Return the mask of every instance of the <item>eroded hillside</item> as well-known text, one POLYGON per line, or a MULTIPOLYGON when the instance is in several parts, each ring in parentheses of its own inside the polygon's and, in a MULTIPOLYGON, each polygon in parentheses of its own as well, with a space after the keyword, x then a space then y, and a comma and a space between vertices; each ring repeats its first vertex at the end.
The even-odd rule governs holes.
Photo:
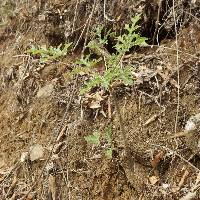
POLYGON ((17 1, 8 0, 0 2, 0 110, 0 199, 50 199, 55 200, 60 199, 117 199, 142 199, 180 199, 184 200, 200 198, 199 189, 200 173, 199 145, 200 79, 200 62, 199 58, 200 48, 200 17, 198 1, 132 1, 128 0, 100 1, 75 0, 61 1, 17 1), (127 48, 122 55, 116 47, 118 37, 128 33, 123 27, 128 23, 131 28, 131 18, 140 14, 140 20, 136 23, 141 26, 133 33, 138 35, 133 41, 146 37, 146 46, 139 43, 127 48), (108 69, 112 69, 113 63, 122 71, 111 70, 109 81, 105 83, 105 76, 108 69), (91 80, 93 85, 81 95, 80 90, 91 80), (102 28, 98 38, 93 32, 100 24, 102 28), (90 59, 86 63, 80 63, 80 59, 90 54, 90 59), (96 75, 104 80, 94 84, 96 75), (98 45, 96 49, 87 45, 91 42, 98 45), (64 52, 64 44, 71 44, 69 48, 64 52), (77 73, 73 73, 77 66, 81 67, 77 73), (92 68, 86 68, 92 63, 92 68), (113 62, 119 58, 119 62, 113 62))

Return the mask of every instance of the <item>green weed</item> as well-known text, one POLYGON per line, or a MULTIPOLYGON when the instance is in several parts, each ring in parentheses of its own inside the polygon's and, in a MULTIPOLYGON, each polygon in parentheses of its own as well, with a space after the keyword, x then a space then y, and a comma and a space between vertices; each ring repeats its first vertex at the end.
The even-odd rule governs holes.
POLYGON ((101 58, 97 59, 92 59, 90 55, 85 56, 82 60, 83 62, 79 61, 79 66, 74 69, 73 73, 77 74, 81 74, 81 72, 87 71, 86 75, 89 75, 89 81, 86 82, 83 88, 81 88, 80 92, 81 96, 88 92, 93 88, 98 86, 106 90, 109 90, 113 82, 117 81, 127 86, 133 84, 133 78, 132 73, 135 67, 128 65, 124 66, 123 62, 124 56, 134 46, 141 46, 146 45, 147 38, 141 36, 135 32, 139 27, 137 24, 140 18, 140 14, 132 18, 131 19, 131 24, 126 24, 124 28, 125 32, 124 34, 117 37, 115 37, 116 43, 115 47, 116 53, 109 54, 105 49, 104 45, 108 43, 108 37, 115 34, 109 31, 102 37, 103 26, 97 27, 95 32, 96 36, 95 40, 90 41, 87 47, 101 58), (93 69, 92 71, 92 67, 97 64, 102 60, 104 61, 105 69, 102 75, 93 69))
POLYGON ((50 46, 48 49, 46 46, 42 46, 37 48, 38 47, 33 46, 29 49, 27 50, 27 54, 28 53, 33 56, 39 56, 40 60, 41 63, 45 63, 49 61, 57 60, 62 57, 66 56, 68 54, 69 48, 70 47, 72 43, 66 43, 62 49, 61 50, 62 44, 60 44, 57 48, 50 46))
MULTIPOLYGON (((107 158, 111 159, 112 158, 113 148, 114 150, 112 143, 112 129, 111 125, 109 126, 105 129, 105 132, 103 136, 104 136, 104 140, 106 141, 107 145, 107 147, 105 147, 104 153, 107 158)), ((97 146, 100 144, 100 133, 97 131, 94 132, 94 133, 83 138, 87 141, 87 143, 97 146)))
POLYGON ((100 134, 97 132, 95 132, 91 135, 89 135, 83 138, 89 143, 95 145, 99 145, 100 143, 100 134))

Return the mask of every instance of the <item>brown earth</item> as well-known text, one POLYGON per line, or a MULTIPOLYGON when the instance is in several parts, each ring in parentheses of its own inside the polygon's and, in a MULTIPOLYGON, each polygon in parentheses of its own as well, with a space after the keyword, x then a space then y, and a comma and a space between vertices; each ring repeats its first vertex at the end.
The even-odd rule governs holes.
MULTIPOLYGON (((80 98, 79 90, 83 82, 80 77, 73 79, 70 75, 76 59, 80 57, 84 43, 92 37, 89 33, 92 26, 101 23, 103 2, 77 1, 71 0, 66 3, 62 1, 38 1, 25 4, 20 1, 14 7, 13 13, 7 19, 8 23, 0 28, 0 185, 0 199, 46 199, 50 200, 65 199, 114 199, 118 200, 125 199, 181 199, 200 199, 199 186, 199 180, 200 164, 198 143, 199 137, 179 136, 184 130, 186 123, 190 117, 200 112, 200 62, 199 58, 200 50, 200 28, 198 8, 198 3, 184 3, 178 0, 175 5, 177 16, 178 36, 177 34, 178 56, 173 18, 170 13, 172 1, 164 1, 160 8, 159 1, 150 1, 137 3, 129 1, 107 1, 109 18, 116 19, 116 23, 105 20, 105 28, 111 28, 119 33, 123 26, 131 17, 125 13, 135 13, 140 8, 139 13, 143 14, 141 33, 149 38, 149 45, 140 49, 136 48, 126 56, 125 61, 135 66, 138 75, 132 87, 118 86, 114 87, 114 97, 108 93, 94 92, 80 98), (26 54, 26 50, 33 44, 44 45, 57 45, 66 41, 74 41, 74 52, 59 61, 43 64, 39 63, 37 58, 33 58, 26 54), (31 147, 38 144, 43 147, 44 154, 41 159, 32 160, 29 156, 31 147), (100 132, 100 144, 95 146, 87 143, 84 137, 89 135, 96 131, 100 132), (90 108, 93 101, 97 99, 96 94, 101 94, 102 99, 100 108, 90 108), (104 138, 108 126, 112 126, 112 140, 111 144, 104 138), (159 19, 163 26, 156 28, 157 11, 161 8, 161 15, 159 19), (113 154, 111 159, 105 156, 106 149, 112 146, 113 154), (159 46, 153 39, 155 32, 159 39, 159 46), (121 123, 117 107, 120 107, 121 123), (124 139, 122 126, 126 135, 124 139), (126 154, 127 148, 130 154, 126 154)), ((108 52, 113 49, 108 46, 108 52)), ((109 46, 113 45, 111 40, 109 46)))

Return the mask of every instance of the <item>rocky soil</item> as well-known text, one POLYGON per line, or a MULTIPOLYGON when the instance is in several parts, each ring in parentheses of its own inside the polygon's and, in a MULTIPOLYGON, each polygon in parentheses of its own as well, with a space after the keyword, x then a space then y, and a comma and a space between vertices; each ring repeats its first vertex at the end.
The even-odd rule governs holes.
MULTIPOLYGON (((179 199, 183 200, 200 199, 199 187, 200 181, 199 133, 200 93, 200 5, 198 1, 174 1, 170 0, 150 1, 118 0, 90 1, 86 0, 18 1, 7 0, 0 2, 0 154, 0 199, 16 200, 20 199, 29 200, 37 199, 60 200, 65 199, 74 200, 89 199, 96 200, 111 199, 122 200, 179 199), (99 24, 104 25, 105 31, 110 29, 118 35, 122 33, 124 25, 136 14, 141 14, 139 34, 148 38, 148 45, 144 47, 134 47, 125 57, 124 62, 128 63, 135 67, 136 76, 132 86, 117 85, 113 88, 114 96, 100 89, 94 90, 83 96, 78 92, 84 83, 81 77, 71 77, 71 71, 75 66, 75 62, 83 53, 87 52, 86 44, 93 38, 92 29, 99 24), (45 63, 40 63, 38 57, 30 56, 27 52, 31 45, 57 46, 66 42, 73 42, 71 52, 61 59, 45 63), (97 146, 86 141, 87 136, 97 132, 100 138, 97 146), (112 157, 108 153, 107 149, 112 149, 112 157)), ((105 49, 112 54, 115 41, 110 37, 105 49)))

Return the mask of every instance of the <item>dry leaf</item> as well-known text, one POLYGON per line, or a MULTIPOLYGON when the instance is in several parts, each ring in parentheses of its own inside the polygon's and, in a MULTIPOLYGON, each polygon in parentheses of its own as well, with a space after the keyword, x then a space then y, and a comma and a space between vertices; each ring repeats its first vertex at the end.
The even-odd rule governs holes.
POLYGON ((92 101, 89 106, 90 108, 95 109, 100 108, 101 107, 100 102, 96 101, 92 101))
POLYGON ((170 139, 182 137, 184 137, 188 135, 188 131, 181 131, 183 132, 178 132, 173 135, 168 137, 170 139))
POLYGON ((181 200, 191 200, 195 198, 196 196, 196 191, 194 192, 188 192, 185 196, 180 199, 181 200))
POLYGON ((170 185, 166 183, 163 183, 162 185, 163 189, 167 190, 165 189, 169 188, 170 185))
POLYGON ((94 96, 97 101, 103 101, 104 99, 103 97, 102 99, 102 94, 99 93, 101 92, 97 92, 97 94, 96 92, 94 96))
POLYGON ((153 168, 153 169, 157 168, 157 167, 163 158, 164 157, 164 153, 165 152, 161 151, 153 158, 155 159, 151 160, 151 164, 153 168))
POLYGON ((149 176, 149 180, 151 184, 151 185, 155 185, 159 180, 159 177, 155 176, 151 176, 150 178, 149 176))
POLYGON ((65 135, 65 133, 67 128, 67 124, 65 125, 64 125, 58 136, 56 140, 58 143, 65 135))
POLYGON ((42 15, 38 15, 38 20, 41 21, 45 21, 46 18, 44 14, 40 14, 42 15))
POLYGON ((155 121, 159 116, 159 114, 156 114, 154 115, 150 118, 144 123, 144 126, 146 126, 155 121))
POLYGON ((106 114, 103 110, 103 109, 99 112, 106 118, 107 116, 106 114))
POLYGON ((102 100, 103 102, 104 98, 103 99, 100 93, 101 92, 98 92, 93 95, 92 96, 92 100, 89 106, 89 107, 93 109, 99 108, 102 106, 100 104, 102 100))
POLYGON ((183 185, 187 176, 189 175, 189 171, 187 170, 186 169, 178 185, 178 189, 180 190, 180 189, 183 185))

